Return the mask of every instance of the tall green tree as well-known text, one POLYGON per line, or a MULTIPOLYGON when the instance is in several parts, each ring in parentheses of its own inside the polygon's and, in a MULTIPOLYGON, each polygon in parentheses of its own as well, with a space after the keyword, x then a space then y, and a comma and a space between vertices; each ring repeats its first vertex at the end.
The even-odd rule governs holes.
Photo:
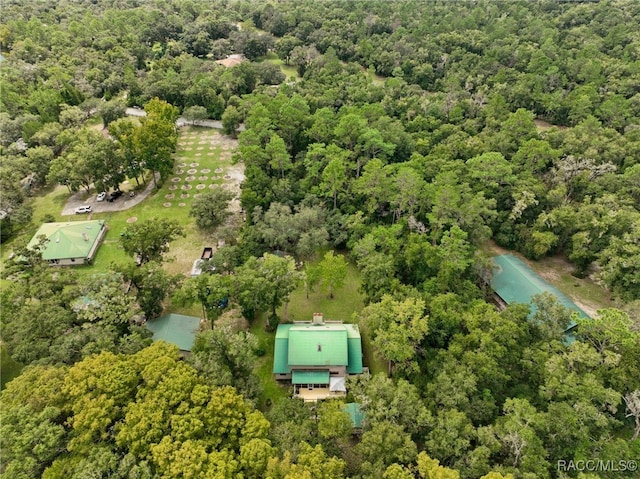
POLYGON ((319 187, 321 190, 325 190, 328 195, 333 201, 333 209, 337 208, 338 195, 343 191, 347 183, 347 179, 344 162, 339 157, 331 159, 322 172, 322 182, 319 187))
POLYGON ((275 329, 279 321, 276 311, 282 304, 287 302, 290 295, 301 283, 304 273, 297 271, 294 259, 290 257, 281 257, 266 253, 260 258, 252 257, 243 265, 236 270, 238 281, 239 299, 245 310, 256 312, 261 311, 269 313, 267 328, 271 330, 275 329))
POLYGON ((334 290, 341 288, 344 284, 347 274, 347 263, 342 255, 335 255, 333 251, 329 251, 324 256, 323 260, 318 265, 320 273, 320 281, 323 287, 329 290, 329 295, 333 300, 334 294, 334 290))
POLYGON ((231 214, 228 209, 229 203, 233 197, 233 193, 218 187, 218 189, 205 193, 194 199, 188 216, 195 218, 196 225, 203 230, 210 230, 222 224, 227 217, 231 214))
POLYGON ((114 99, 107 102, 102 103, 99 107, 97 113, 102 117, 103 123, 104 128, 106 128, 114 121, 120 118, 123 118, 126 114, 126 105, 124 101, 120 99, 114 99))
MULTIPOLYGON (((160 174, 163 179, 172 171, 174 162, 173 157, 177 144, 177 133, 175 123, 178 117, 178 109, 166 102, 155 97, 145 105, 146 116, 140 119, 141 126, 134 133, 134 143, 137 157, 144 166, 152 171, 160 174)), ((154 185, 157 185, 154 173, 154 185)))
POLYGON ((257 377, 253 374, 257 359, 258 340, 252 333, 245 331, 234 332, 228 325, 199 333, 196 338, 189 361, 191 365, 203 375, 212 385, 221 386, 229 385, 234 387, 248 399, 256 399, 262 390, 257 377))
POLYGON ((126 175, 130 178, 134 178, 139 186, 139 178, 141 175, 144 182, 144 166, 137 153, 135 139, 136 131, 139 127, 130 119, 126 118, 122 118, 114 121, 109 124, 108 129, 109 133, 116 141, 118 151, 124 161, 126 175))
POLYGON ((410 373, 418 370, 418 349, 421 341, 428 331, 428 320, 424 313, 425 305, 423 301, 411 298, 403 300, 397 300, 389 295, 385 295, 380 302, 371 304, 360 313, 359 322, 371 335, 372 343, 380 355, 389 362, 389 374, 395 369, 404 373, 410 373))
POLYGON ((172 220, 157 218, 153 218, 148 220, 134 223, 126 227, 122 232, 120 238, 120 245, 127 254, 135 257, 138 263, 142 265, 151 261, 162 261, 163 257, 169 250, 169 243, 179 237, 185 236, 184 230, 176 221, 172 220))

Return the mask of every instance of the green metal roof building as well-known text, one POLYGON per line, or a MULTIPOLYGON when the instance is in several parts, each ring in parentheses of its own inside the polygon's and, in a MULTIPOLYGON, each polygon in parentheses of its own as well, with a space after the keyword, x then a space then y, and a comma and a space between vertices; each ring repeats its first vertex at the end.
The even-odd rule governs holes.
MULTIPOLYGON (((580 317, 589 318, 587 314, 559 290, 545 281, 520 259, 510 254, 493 257, 496 265, 491 283, 493 289, 496 293, 506 304, 523 303, 531 306, 531 316, 535 313, 536 307, 531 303, 533 296, 545 292, 553 294, 562 305, 571 310, 577 312, 580 317)), ((576 323, 572 322, 565 331, 569 332, 575 327, 576 323)))
POLYGON ((146 323, 148 329, 153 332, 153 340, 163 340, 169 343, 177 345, 181 351, 191 351, 194 343, 196 334, 200 326, 200 318, 172 313, 146 323))
MULTIPOLYGON (((300 374, 307 368, 319 369, 328 371, 333 367, 344 367, 348 374, 359 374, 363 372, 361 337, 357 325, 340 323, 332 324, 318 324, 306 323, 304 324, 282 324, 278 326, 275 339, 273 374, 290 374, 295 372, 294 381, 305 376, 300 374)), ((326 383, 329 383, 327 374, 326 383)))
POLYGON ((348 403, 344 405, 344 409, 349 415, 351 419, 354 429, 362 429, 365 416, 361 409, 361 405, 358 403, 348 403))
POLYGON ((321 388, 326 388, 333 393, 342 393, 346 392, 344 379, 347 374, 359 374, 363 373, 362 358, 362 344, 358 325, 352 324, 315 322, 313 323, 287 324, 280 324, 276 333, 274 351, 273 372, 277 379, 290 379, 293 385, 314 385, 321 388))
POLYGON ((83 264, 93 259, 106 232, 105 222, 101 220, 79 221, 42 224, 27 246, 29 248, 36 247, 42 235, 47 239, 42 252, 43 259, 53 265, 72 265, 83 264))

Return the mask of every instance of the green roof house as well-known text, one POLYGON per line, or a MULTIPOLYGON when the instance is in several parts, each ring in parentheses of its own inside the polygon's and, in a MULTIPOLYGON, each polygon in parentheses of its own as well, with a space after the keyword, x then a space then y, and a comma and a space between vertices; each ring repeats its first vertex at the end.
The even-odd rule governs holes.
POLYGON ((88 263, 93 259, 106 232, 105 222, 101 220, 79 221, 55 223, 43 223, 27 246, 29 248, 35 247, 40 241, 40 237, 44 236, 46 240, 41 256, 52 265, 75 265, 88 263))
POLYGON ((338 322, 324 322, 322 314, 315 314, 312 322, 279 325, 276 334, 274 352, 274 374, 277 380, 291 380, 296 394, 307 400, 313 400, 346 395, 345 378, 347 374, 359 374, 363 372, 361 337, 357 325, 338 322))
POLYGON ((200 318, 172 313, 153 320, 148 321, 146 325, 149 330, 153 332, 153 340, 163 340, 169 343, 177 345, 182 352, 190 352, 194 343, 196 334, 200 326, 200 318))
MULTIPOLYGON (((548 283, 543 279, 521 260, 513 255, 507 254, 493 257, 496 265, 491 283, 493 289, 501 302, 507 305, 517 303, 523 303, 531 306, 531 315, 535 314, 535 307, 532 303, 533 296, 545 292, 552 293, 563 306, 577 313, 579 317, 590 318, 587 314, 558 289, 548 283)), ((571 332, 577 324, 573 321, 566 329, 566 342, 570 343, 574 340, 571 332)))

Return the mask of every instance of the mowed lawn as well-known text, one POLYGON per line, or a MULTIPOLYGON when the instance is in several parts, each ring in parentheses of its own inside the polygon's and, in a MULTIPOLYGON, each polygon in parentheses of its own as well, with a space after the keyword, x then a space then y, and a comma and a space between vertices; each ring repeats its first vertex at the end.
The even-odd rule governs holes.
MULTIPOLYGON (((361 279, 360 273, 353 263, 348 263, 346 280, 342 287, 334 291, 334 297, 330 298, 329 292, 317 285, 308 294, 304 284, 292 293, 288 304, 279 309, 278 314, 283 322, 304 321, 311 321, 314 312, 323 313, 325 320, 341 320, 346 323, 357 323, 359 314, 364 307, 364 299, 359 290, 361 279)), ((387 371, 387 366, 385 362, 376 356, 365 331, 361 329, 364 360, 364 365, 369 367, 372 374, 387 371)))
POLYGON ((278 66, 285 76, 285 81, 296 80, 300 79, 297 72, 296 67, 291 65, 286 65, 274 52, 270 52, 264 57, 264 61, 271 63, 278 66))
MULTIPOLYGON (((214 129, 188 126, 180 129, 174 172, 166 179, 159 189, 154 189, 148 198, 129 209, 122 211, 92 214, 90 219, 103 219, 107 221, 108 232, 94 259, 94 265, 76 267, 79 272, 89 274, 105 270, 113 263, 124 263, 131 260, 123 251, 118 240, 126 225, 156 217, 176 220, 184 229, 186 236, 172 241, 165 266, 168 272, 189 274, 194 260, 200 257, 203 246, 215 246, 217 240, 214 235, 204 233, 197 229, 193 218, 189 217, 189 211, 194 198, 198 195, 216 188, 228 188, 238 192, 236 180, 228 174, 232 169, 238 171, 238 165, 232 165, 232 154, 237 144, 235 140, 214 129)), ((45 216, 53 217, 54 221, 70 221, 88 218, 62 217, 61 212, 70 195, 67 188, 59 186, 43 190, 33 201, 33 228, 4 245, 2 257, 6 258, 13 249, 12 245, 28 241, 35 232, 45 216)), ((124 184, 123 189, 129 190, 134 185, 124 184)))
MULTIPOLYGON (((364 307, 363 297, 359 290, 361 280, 360 273, 354 265, 349 263, 347 269, 347 275, 344 286, 334 291, 334 298, 329 298, 329 292, 317 286, 307 295, 306 287, 302 285, 291 294, 289 303, 281 307, 277 312, 282 322, 305 321, 311 321, 314 312, 323 312, 325 320, 341 320, 347 323, 357 323, 357 316, 364 307)), ((273 368, 275 333, 265 331, 265 319, 263 315, 252 323, 251 332, 257 336, 264 355, 260 357, 255 372, 263 387, 263 392, 260 402, 261 409, 268 409, 270 404, 275 403, 281 398, 291 394, 291 387, 288 383, 280 384, 275 380, 272 372, 273 368)), ((375 355, 365 332, 361 330, 364 359, 364 365, 369 367, 372 374, 380 372, 387 373, 387 364, 375 355)))

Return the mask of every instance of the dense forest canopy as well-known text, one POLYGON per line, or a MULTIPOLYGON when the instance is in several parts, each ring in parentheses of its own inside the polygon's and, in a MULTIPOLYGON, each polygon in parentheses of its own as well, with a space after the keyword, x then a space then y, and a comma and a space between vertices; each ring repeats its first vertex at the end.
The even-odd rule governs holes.
POLYGON ((26 368, 2 393, 3 478, 164 477, 383 478, 483 478, 622 477, 616 471, 559 471, 559 460, 631 461, 640 457, 640 68, 640 3, 632 0, 591 2, 285 1, 276 2, 95 0, 87 1, 4 1, 0 34, 0 212, 2 241, 18 245, 42 218, 33 218, 34 197, 61 184, 70 192, 117 189, 124 179, 161 185, 174 168, 178 115, 187 121, 220 120, 224 131, 239 138, 235 159, 246 167, 239 201, 247 221, 238 229, 223 230, 230 195, 219 191, 202 196, 182 221, 153 217, 119 230, 121 248, 137 260, 83 277, 74 271, 50 271, 35 251, 22 250, 21 261, 5 261, 3 274, 12 280, 2 290, 2 343, 26 368), (350 379, 348 398, 361 404, 367 419, 360 435, 354 436, 341 404, 326 402, 312 408, 292 398, 266 404, 255 370, 264 346, 249 332, 221 325, 223 297, 252 324, 262 318, 270 331, 281 319, 279 311, 297 288, 325 288, 330 299, 345 281, 344 254, 357 268, 365 307, 349 320, 357 322, 389 373, 350 379), (576 277, 590 277, 607 289, 618 308, 603 308, 590 320, 578 320, 575 343, 567 344, 564 330, 574 318, 548 294, 535 298, 535 314, 522 304, 497 311, 485 286, 493 268, 487 253, 489 240, 534 260, 559 254, 570 261, 576 277), (168 345, 151 342, 139 319, 158 317, 169 300, 174 307, 197 305, 213 329, 199 334, 191 357, 182 362, 168 345), (214 254, 209 271, 194 279, 168 273, 162 264, 171 241, 184 235, 186 221, 204 231, 217 231, 228 243, 214 254), (127 106, 145 108, 146 118, 134 121, 125 116, 127 106), (247 60, 228 68, 215 61, 240 53, 247 60))

